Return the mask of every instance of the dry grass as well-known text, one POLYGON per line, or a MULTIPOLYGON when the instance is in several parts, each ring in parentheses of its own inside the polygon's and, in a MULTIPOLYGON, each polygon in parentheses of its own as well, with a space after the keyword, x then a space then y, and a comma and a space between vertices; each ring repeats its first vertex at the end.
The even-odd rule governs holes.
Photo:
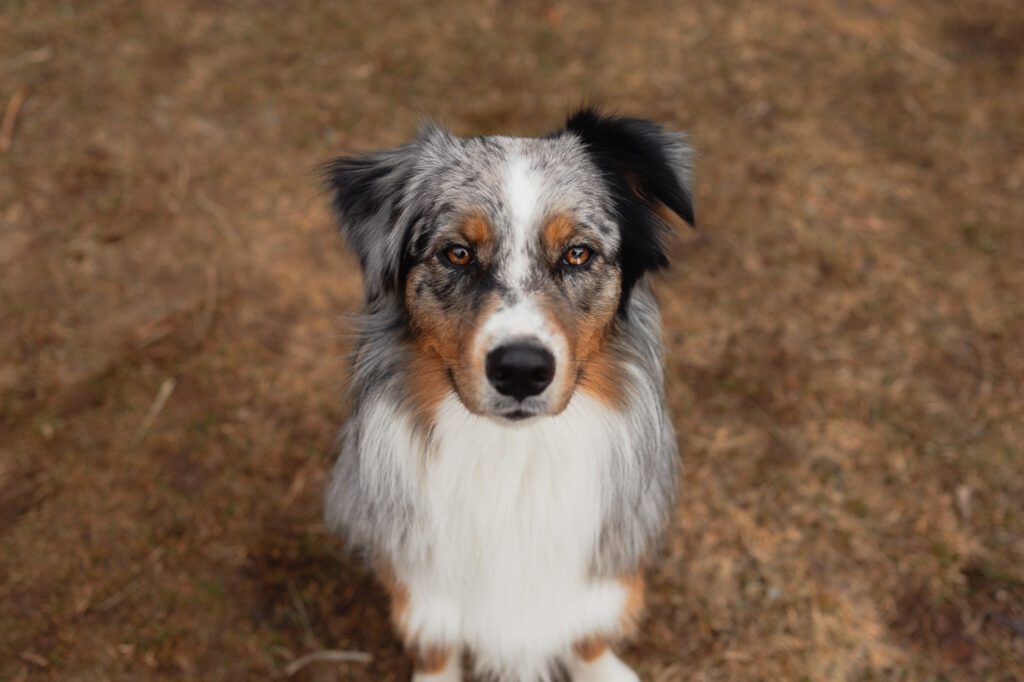
POLYGON ((1024 678, 1024 233, 1024 12, 1015 0, 935 3, 818 0, 672 3, 492 1, 470 10, 448 0, 437 3, 57 2, 7 1, 0 12, 0 109, 15 109, 0 167, 0 664, 0 679, 268 679, 304 653, 325 647, 370 651, 373 663, 312 663, 296 679, 399 680, 409 673, 386 623, 382 594, 367 575, 344 559, 319 522, 320 496, 343 406, 342 315, 357 305, 359 274, 336 240, 308 169, 345 148, 393 145, 405 139, 423 111, 438 116, 458 133, 546 131, 584 97, 689 129, 700 152, 699 235, 682 235, 675 246, 675 269, 658 284, 667 319, 669 391, 686 463, 679 511, 648 576, 653 589, 642 638, 624 654, 650 680, 1007 680, 1024 678))

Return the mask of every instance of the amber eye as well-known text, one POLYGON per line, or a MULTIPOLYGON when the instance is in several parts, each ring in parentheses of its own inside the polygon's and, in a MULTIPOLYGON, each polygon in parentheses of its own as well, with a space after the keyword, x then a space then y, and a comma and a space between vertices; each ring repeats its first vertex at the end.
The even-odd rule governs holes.
POLYGON ((462 266, 467 264, 472 260, 472 255, 468 248, 459 245, 455 245, 450 247, 445 251, 445 255, 448 261, 455 265, 462 266))
POLYGON ((563 261, 567 264, 573 266, 579 266, 584 264, 590 259, 591 253, 590 248, 583 246, 573 246, 566 251, 563 257, 563 261))

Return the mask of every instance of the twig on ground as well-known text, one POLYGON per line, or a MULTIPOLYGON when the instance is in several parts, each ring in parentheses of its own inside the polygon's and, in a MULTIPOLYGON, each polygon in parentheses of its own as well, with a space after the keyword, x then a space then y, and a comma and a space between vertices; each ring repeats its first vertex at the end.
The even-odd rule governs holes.
POLYGON ((14 92, 9 101, 5 111, 2 123, 0 126, 0 152, 7 152, 11 146, 15 122, 19 112, 28 94, 28 87, 23 85, 14 92))
POLYGON ((7 65, 9 72, 13 72, 29 64, 38 64, 46 62, 53 57, 54 51, 52 47, 48 46, 44 46, 39 48, 28 51, 13 59, 7 65))
POLYGON ((132 438, 131 443, 132 446, 138 445, 144 438, 151 427, 155 419, 163 408, 173 391, 176 385, 176 381, 172 378, 168 378, 161 385, 154 400, 132 438))
POLYGON ((214 217, 214 226, 229 245, 233 247, 238 247, 242 245, 242 240, 238 234, 229 223, 226 209, 199 190, 195 194, 197 202, 209 213, 214 217))
POLYGON ((168 210, 172 213, 177 213, 181 208, 184 200, 188 192, 188 188, 191 177, 191 166, 187 156, 183 156, 179 162, 177 172, 170 196, 167 202, 168 210))
POLYGON ((930 65, 937 69, 947 73, 955 71, 955 64, 945 57, 921 45, 905 36, 898 44, 900 48, 907 54, 926 64, 930 65))
POLYGON ((308 614, 297 590, 294 585, 293 581, 287 580, 287 586, 288 592, 292 598, 302 626, 307 639, 307 644, 313 645, 318 644, 309 619, 308 614))
POLYGON ((690 35, 685 38, 685 43, 688 49, 693 49, 700 45, 712 37, 712 30, 705 28, 704 28, 693 31, 690 35))
POLYGON ((130 581, 122 588, 100 603, 96 607, 96 611, 103 612, 109 611, 119 603, 126 597, 132 594, 142 587, 144 580, 144 576, 138 575, 130 581))
POLYGON ((761 422, 761 426, 771 439, 775 441, 783 450, 788 455, 794 454, 797 450, 787 435, 776 426, 775 421, 755 400, 751 399, 747 401, 749 405, 754 411, 757 417, 757 421, 761 422))
POLYGON ((218 295, 218 272, 215 265, 209 264, 206 269, 206 294, 200 320, 199 334, 200 339, 205 338, 211 328, 215 313, 218 295))
POLYGON ((19 655, 21 659, 38 667, 45 668, 49 666, 49 662, 48 660, 32 651, 27 650, 21 652, 19 655))
POLYGON ((312 663, 321 662, 347 662, 368 663, 372 661, 372 655, 366 652, 337 650, 321 650, 304 655, 288 664, 284 669, 285 677, 292 677, 303 668, 312 663))

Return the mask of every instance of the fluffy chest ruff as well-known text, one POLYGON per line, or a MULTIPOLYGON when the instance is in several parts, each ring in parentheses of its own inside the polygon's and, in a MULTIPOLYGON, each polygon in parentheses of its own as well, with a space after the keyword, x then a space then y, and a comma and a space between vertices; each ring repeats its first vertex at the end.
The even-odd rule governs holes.
POLYGON ((409 453, 409 464, 419 469, 414 532, 423 544, 415 556, 393 566, 397 577, 409 589, 409 604, 397 617, 401 629, 414 640, 470 645, 486 669, 518 670, 524 679, 536 679, 556 656, 568 654, 573 643, 597 631, 619 633, 629 595, 626 585, 619 579, 593 576, 592 565, 603 522, 609 510, 613 471, 612 444, 621 441, 622 421, 594 400, 580 395, 560 415, 509 428, 468 412, 453 395, 442 402, 433 436, 421 452, 409 453))

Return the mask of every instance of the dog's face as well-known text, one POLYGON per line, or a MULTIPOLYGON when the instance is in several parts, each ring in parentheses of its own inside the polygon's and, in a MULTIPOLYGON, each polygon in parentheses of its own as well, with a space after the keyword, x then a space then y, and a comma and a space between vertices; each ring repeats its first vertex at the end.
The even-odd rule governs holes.
POLYGON ((570 119, 565 129, 544 138, 480 137, 461 140, 438 128, 429 128, 407 146, 365 157, 338 159, 327 167, 328 183, 345 233, 363 264, 367 300, 371 305, 385 299, 397 300, 405 310, 412 363, 409 392, 421 410, 429 410, 452 389, 469 411, 509 422, 562 412, 576 390, 585 390, 604 400, 613 400, 622 379, 605 351, 619 317, 628 314, 628 297, 635 282, 646 272, 666 264, 661 238, 667 224, 680 219, 693 222, 687 179, 689 152, 680 137, 643 120, 602 117, 587 110, 570 119))

